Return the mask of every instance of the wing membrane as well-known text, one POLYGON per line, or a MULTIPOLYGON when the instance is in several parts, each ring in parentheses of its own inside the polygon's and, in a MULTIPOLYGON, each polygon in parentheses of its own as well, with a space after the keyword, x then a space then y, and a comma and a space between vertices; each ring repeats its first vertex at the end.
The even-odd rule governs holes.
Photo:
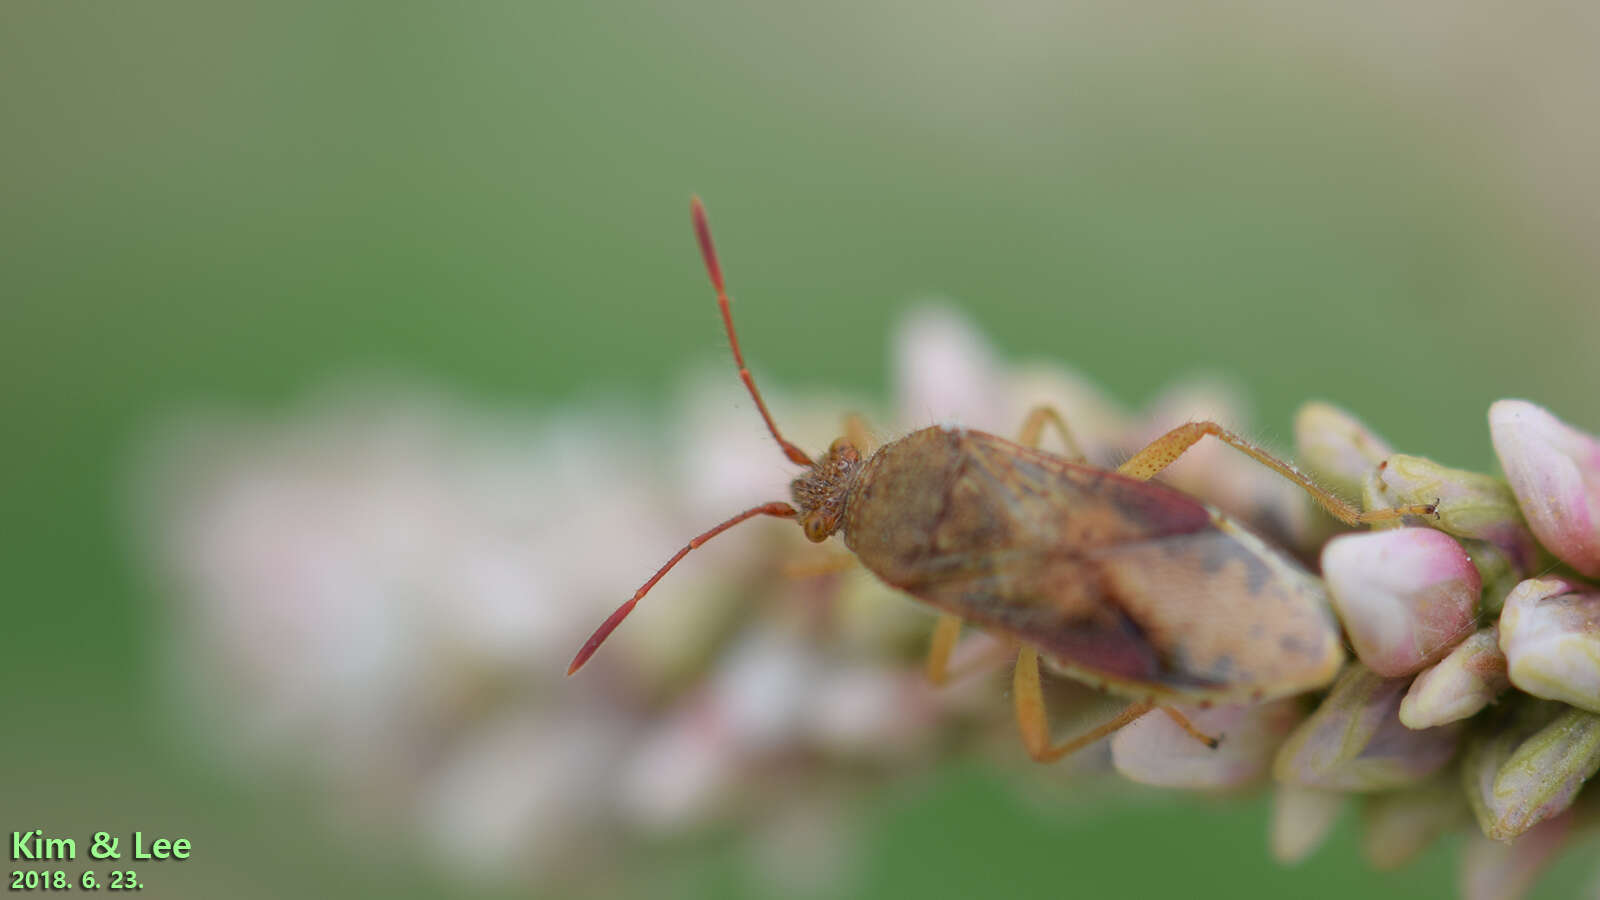
POLYGON ((928 552, 904 570, 902 587, 922 600, 1030 643, 1059 664, 1115 686, 1182 690, 1189 695, 1233 696, 1236 692, 1326 680, 1340 655, 1317 580, 1251 534, 1215 515, 1200 502, 1173 489, 1074 464, 985 435, 967 433, 963 464, 954 476, 928 552))

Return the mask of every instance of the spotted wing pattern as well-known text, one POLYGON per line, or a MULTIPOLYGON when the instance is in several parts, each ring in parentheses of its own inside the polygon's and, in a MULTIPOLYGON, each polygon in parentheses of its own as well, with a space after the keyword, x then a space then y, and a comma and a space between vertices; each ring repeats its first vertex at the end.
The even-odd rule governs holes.
POLYGON ((1071 462, 979 432, 942 430, 950 455, 932 492, 941 496, 918 547, 902 547, 890 582, 924 601, 1032 644, 1059 666, 1128 694, 1245 699, 1298 692, 1330 680, 1343 656, 1319 581, 1261 540, 1180 491, 1071 462))

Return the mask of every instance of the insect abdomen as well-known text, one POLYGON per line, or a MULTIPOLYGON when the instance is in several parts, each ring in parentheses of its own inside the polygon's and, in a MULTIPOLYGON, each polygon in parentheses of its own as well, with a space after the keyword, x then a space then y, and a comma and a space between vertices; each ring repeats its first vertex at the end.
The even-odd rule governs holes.
POLYGON ((1077 464, 979 432, 930 427, 882 448, 867 464, 845 516, 845 540, 866 566, 888 583, 967 620, 1029 642, 1056 663, 1132 695, 1177 692, 1223 700, 1297 693, 1330 680, 1344 657, 1319 581, 1276 550, 1197 500, 1170 488, 1077 464))

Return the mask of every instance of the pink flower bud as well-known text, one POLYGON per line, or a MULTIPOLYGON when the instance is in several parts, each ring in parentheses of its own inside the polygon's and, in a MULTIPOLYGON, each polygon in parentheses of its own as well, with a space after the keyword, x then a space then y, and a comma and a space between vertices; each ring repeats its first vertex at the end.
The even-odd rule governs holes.
POLYGON ((1480 576, 1460 545, 1450 536, 1429 528, 1403 528, 1336 537, 1323 548, 1322 566, 1332 602, 1362 662, 1381 676, 1394 677, 1414 673, 1440 657, 1472 631, 1481 584, 1480 576))
POLYGON ((1325 790, 1376 791, 1414 784, 1437 772, 1454 754, 1460 730, 1454 725, 1414 732, 1401 724, 1396 713, 1409 679, 1385 679, 1360 664, 1352 662, 1336 682, 1321 706, 1291 734, 1274 759, 1274 775, 1280 782, 1325 790))
POLYGON ((1111 742, 1113 764, 1120 773, 1134 782, 1158 786, 1197 789, 1226 789, 1244 786, 1266 775, 1277 747, 1305 714, 1299 701, 1287 699, 1263 704, 1218 706, 1207 709, 1190 706, 1178 707, 1200 731, 1222 739, 1217 749, 1209 748, 1183 731, 1171 718, 1157 710, 1147 714, 1116 733, 1111 742))
POLYGON ((1593 712, 1600 712, 1600 591, 1588 590, 1559 578, 1525 580, 1508 595, 1500 620, 1500 646, 1507 659, 1509 679, 1522 691, 1543 698, 1559 700, 1593 712))
POLYGON ((1480 711, 1509 687, 1506 658, 1500 649, 1498 626, 1492 626, 1476 633, 1458 645, 1440 662, 1419 674, 1401 703, 1398 716, 1403 724, 1412 729, 1430 728, 1467 718, 1480 711))
POLYGON ((1552 552, 1586 576, 1600 576, 1600 439, 1571 427, 1538 405, 1519 400, 1501 400, 1490 406, 1489 419, 1492 441, 1511 487, 1533 533, 1552 552))

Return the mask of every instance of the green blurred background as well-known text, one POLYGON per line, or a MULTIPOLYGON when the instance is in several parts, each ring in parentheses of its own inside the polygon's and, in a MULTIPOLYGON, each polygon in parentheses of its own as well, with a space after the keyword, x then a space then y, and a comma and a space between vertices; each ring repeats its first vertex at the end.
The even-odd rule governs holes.
MULTIPOLYGON (((1355 409, 1399 447, 1461 466, 1492 466, 1483 413, 1497 396, 1528 396, 1590 430, 1600 425, 1596 245, 1595 18, 1580 7, 1311 7, 1002 3, 990 4, 253 4, 8 3, 0 13, 0 259, 5 505, 0 829, 104 827, 188 834, 205 852, 150 879, 152 896, 418 896, 495 890, 456 883, 398 851, 347 840, 302 798, 242 783, 173 731, 156 674, 160 600, 141 571, 127 503, 136 452, 156 424, 193 406, 270 412, 351 371, 399 372, 500 408, 538 410, 606 394, 648 407, 671 376, 726 353, 687 224, 687 196, 706 197, 736 296, 747 355, 779 384, 884 391, 886 337, 908 302, 932 292, 952 298, 1012 358, 1060 359, 1134 404, 1181 372, 1214 368, 1252 387, 1264 433, 1284 444, 1294 406, 1315 396, 1355 409)), ((1021 803, 983 766, 965 764, 864 798, 863 874, 848 896, 1435 896, 1455 889, 1453 844, 1397 874, 1367 872, 1348 817, 1337 839, 1297 870, 1279 869, 1265 851, 1266 806, 1166 799, 1062 816, 1021 803)), ((713 835, 622 866, 670 896, 759 896, 760 877, 713 835)), ((1569 858, 1540 892, 1569 897, 1593 876, 1569 858)))

